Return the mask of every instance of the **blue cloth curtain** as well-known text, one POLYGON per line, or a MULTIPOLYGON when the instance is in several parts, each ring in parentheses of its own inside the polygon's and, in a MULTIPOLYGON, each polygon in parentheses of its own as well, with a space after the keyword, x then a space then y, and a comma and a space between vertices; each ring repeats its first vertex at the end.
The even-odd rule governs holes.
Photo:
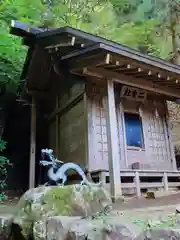
POLYGON ((124 114, 125 120, 126 136, 127 146, 140 147, 142 147, 142 135, 141 120, 139 115, 137 114, 126 113, 124 114))

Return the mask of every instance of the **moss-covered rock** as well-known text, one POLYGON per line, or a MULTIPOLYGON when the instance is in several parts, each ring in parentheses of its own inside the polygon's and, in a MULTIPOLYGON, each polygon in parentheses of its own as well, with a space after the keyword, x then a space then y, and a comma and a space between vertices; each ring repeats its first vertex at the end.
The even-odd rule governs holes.
POLYGON ((0 215, 0 235, 1 233, 0 237, 2 234, 5 238, 6 237, 9 235, 11 229, 11 225, 13 220, 13 216, 11 215, 0 215))
POLYGON ((47 187, 43 186, 33 189, 28 190, 21 198, 18 204, 16 213, 14 219, 14 223, 18 224, 22 228, 22 232, 25 237, 32 231, 33 223, 40 221, 49 217, 56 216, 78 216, 85 217, 93 215, 103 210, 106 206, 111 205, 111 199, 109 195, 103 187, 100 185, 93 184, 89 186, 83 185, 56 186, 51 186, 47 187))
POLYGON ((104 240, 109 239, 109 240, 113 239, 130 240, 136 239, 141 233, 142 229, 128 220, 123 217, 107 216, 102 216, 95 219, 84 219, 76 217, 54 217, 47 219, 43 221, 36 222, 34 226, 34 234, 35 240, 41 240, 45 239, 52 240, 50 239, 57 240, 68 240, 66 239, 73 240, 104 240))

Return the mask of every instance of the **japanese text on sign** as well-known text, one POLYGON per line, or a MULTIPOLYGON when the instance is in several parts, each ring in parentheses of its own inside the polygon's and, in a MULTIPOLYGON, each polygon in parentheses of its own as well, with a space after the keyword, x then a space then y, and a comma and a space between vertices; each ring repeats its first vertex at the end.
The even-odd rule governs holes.
POLYGON ((121 90, 121 92, 120 96, 123 98, 125 98, 137 101, 144 101, 146 99, 147 93, 146 91, 139 89, 126 86, 123 86, 121 90))

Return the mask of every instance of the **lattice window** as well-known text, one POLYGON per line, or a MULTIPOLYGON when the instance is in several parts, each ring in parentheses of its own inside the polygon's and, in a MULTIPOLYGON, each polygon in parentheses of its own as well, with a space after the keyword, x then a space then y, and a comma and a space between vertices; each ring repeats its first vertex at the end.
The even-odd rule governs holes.
POLYGON ((108 159, 107 158, 108 150, 107 139, 106 122, 105 116, 105 112, 103 106, 102 99, 98 99, 100 100, 96 101, 96 113, 95 120, 96 130, 97 148, 98 154, 102 160, 108 159))

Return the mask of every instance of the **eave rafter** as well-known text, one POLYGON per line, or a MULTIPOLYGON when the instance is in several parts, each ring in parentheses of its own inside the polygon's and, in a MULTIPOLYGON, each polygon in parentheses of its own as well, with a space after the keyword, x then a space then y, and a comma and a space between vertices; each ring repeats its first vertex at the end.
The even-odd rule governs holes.
MULTIPOLYGON (((56 59, 59 61, 67 61, 69 70, 83 74, 82 69, 86 67, 88 68, 95 65, 98 68, 102 68, 106 71, 111 72, 111 74, 115 74, 124 75, 126 78, 131 77, 137 81, 146 79, 147 83, 156 84, 161 87, 167 86, 172 90, 176 90, 180 88, 180 66, 172 64, 160 59, 151 56, 145 55, 135 50, 128 48, 127 47, 101 37, 95 36, 73 28, 67 27, 69 26, 56 29, 41 29, 21 23, 12 21, 10 33, 23 38, 23 40, 30 47, 38 45, 41 49, 47 50, 51 57, 55 55, 56 59)), ((23 75, 23 79, 26 77, 29 64, 28 60, 23 75)), ((27 57, 31 57, 29 53, 27 57)), ((125 79, 124 84, 127 83, 125 79)))
MULTIPOLYGON (((167 96, 171 98, 171 97, 176 98, 180 98, 180 91, 178 91, 174 89, 169 89, 168 87, 162 86, 161 86, 150 81, 149 81, 142 79, 134 79, 134 77, 125 75, 126 74, 121 74, 109 71, 110 70, 105 70, 104 68, 93 66, 95 67, 84 68, 82 72, 84 76, 85 75, 88 76, 92 76, 100 79, 109 78, 114 80, 115 82, 128 85, 134 87, 145 89, 145 90, 153 92, 167 96)), ((76 73, 74 72, 73 72, 74 74, 76 73)))
POLYGON ((106 49, 102 48, 102 44, 97 44, 79 51, 77 51, 62 57, 61 60, 63 61, 67 61, 71 72, 83 74, 83 69, 95 66, 95 68, 102 68, 107 71, 112 73, 123 75, 127 77, 130 76, 136 79, 142 80, 144 79, 160 87, 165 87, 163 86, 169 87, 172 89, 176 89, 180 88, 180 69, 173 69, 172 66, 165 66, 165 69, 159 66, 153 66, 149 64, 129 58, 125 56, 118 55, 117 53, 108 52, 106 49))

